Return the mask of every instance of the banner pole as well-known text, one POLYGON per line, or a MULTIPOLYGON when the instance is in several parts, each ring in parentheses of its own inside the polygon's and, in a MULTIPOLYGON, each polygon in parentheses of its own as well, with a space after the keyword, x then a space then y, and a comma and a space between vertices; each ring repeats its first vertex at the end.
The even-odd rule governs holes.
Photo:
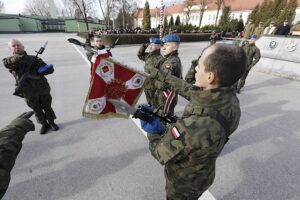
POLYGON ((160 15, 160 39, 162 39, 163 35, 163 18, 164 20, 163 16, 163 12, 164 14, 163 10, 164 12, 163 0, 161 0, 161 4, 160 15))

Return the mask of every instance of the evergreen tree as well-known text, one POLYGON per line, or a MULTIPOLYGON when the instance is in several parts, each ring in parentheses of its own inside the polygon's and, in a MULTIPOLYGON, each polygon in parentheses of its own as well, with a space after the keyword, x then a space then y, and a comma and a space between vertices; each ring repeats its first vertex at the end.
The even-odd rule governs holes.
POLYGON ((150 30, 151 28, 151 21, 150 10, 148 0, 146 0, 145 5, 143 11, 143 15, 142 26, 143 30, 150 30))
POLYGON ((283 11, 286 5, 286 1, 284 0, 273 0, 272 3, 272 7, 269 8, 269 9, 271 13, 271 14, 270 18, 274 19, 275 23, 277 26, 281 25, 282 22, 281 21, 279 18, 280 15, 283 11))
POLYGON ((237 31, 240 32, 244 30, 244 23, 242 18, 240 18, 240 20, 238 22, 237 27, 237 31))
POLYGON ((289 20, 291 22, 294 18, 296 13, 296 9, 298 5, 298 4, 297 0, 289 0, 289 1, 287 5, 287 10, 286 8, 287 15, 285 19, 289 20))
POLYGON ((169 30, 167 17, 165 15, 164 20, 163 27, 163 31, 164 35, 167 34, 168 34, 168 30, 169 30))
POLYGON ((224 7, 223 12, 220 18, 219 25, 220 29, 226 31, 224 30, 229 31, 230 27, 230 10, 231 10, 230 6, 225 6, 225 9, 224 7))
POLYGON ((174 22, 173 17, 172 15, 169 22, 169 26, 171 29, 174 25, 174 22))
POLYGON ((259 14, 260 9, 260 5, 259 4, 255 6, 254 10, 253 10, 248 18, 248 20, 250 19, 252 20, 254 24, 258 25, 259 21, 260 22, 259 16, 260 12, 259 14))
POLYGON ((133 20, 134 22, 132 15, 129 13, 125 12, 123 16, 123 9, 121 8, 118 13, 117 17, 115 21, 116 24, 114 25, 118 28, 125 29, 125 28, 129 28, 133 26, 133 20), (128 27, 123 27, 123 17, 124 15, 125 26, 128 25, 128 27))
POLYGON ((175 22, 175 26, 179 26, 181 24, 179 14, 176 18, 175 22))
POLYGON ((282 0, 284 5, 284 7, 279 14, 279 16, 277 18, 278 23, 281 25, 284 20, 287 19, 288 19, 288 0, 282 0))

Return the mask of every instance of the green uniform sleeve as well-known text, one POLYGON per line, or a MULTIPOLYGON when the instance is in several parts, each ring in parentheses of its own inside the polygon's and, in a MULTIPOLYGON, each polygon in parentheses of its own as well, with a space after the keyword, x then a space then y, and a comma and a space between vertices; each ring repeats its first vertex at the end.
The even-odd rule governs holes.
POLYGON ((3 197, 8 187, 10 180, 10 173, 15 163, 17 156, 21 149, 22 145, 22 141, 24 138, 25 133, 26 135, 26 131, 20 127, 12 125, 9 125, 0 131, 0 200, 3 197))
POLYGON ((145 60, 149 53, 147 53, 145 52, 148 46, 145 44, 143 44, 140 48, 137 55, 140 60, 145 61, 145 60))
POLYGON ((149 148, 153 157, 157 160, 163 165, 164 165, 169 161, 182 152, 184 148, 184 146, 181 140, 179 138, 178 140, 173 137, 171 130, 171 129, 167 131, 162 135, 149 134, 147 135, 150 142, 149 144, 149 148))
POLYGON ((193 95, 193 91, 190 89, 194 87, 193 85, 188 83, 184 80, 175 76, 171 75, 171 70, 165 71, 167 70, 161 70, 153 69, 151 75, 155 81, 155 85, 159 88, 158 86, 161 85, 169 88, 173 90, 181 96, 187 99, 188 101, 193 95))
POLYGON ((195 75, 196 71, 195 69, 197 65, 198 60, 196 59, 197 60, 193 60, 190 68, 187 73, 185 77, 185 79, 188 83, 193 84, 195 83, 195 75))
POLYGON ((21 63, 22 65, 22 61, 24 57, 24 55, 13 55, 15 56, 11 56, 3 59, 3 63, 6 68, 12 70, 16 70, 21 63))

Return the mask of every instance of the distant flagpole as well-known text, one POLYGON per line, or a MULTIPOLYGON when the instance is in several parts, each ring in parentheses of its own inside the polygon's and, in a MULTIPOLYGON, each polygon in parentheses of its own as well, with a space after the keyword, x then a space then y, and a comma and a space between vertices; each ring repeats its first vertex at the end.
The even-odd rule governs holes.
POLYGON ((160 39, 162 39, 163 35, 163 15, 164 11, 163 13, 164 9, 163 0, 161 0, 161 4, 160 15, 160 39))

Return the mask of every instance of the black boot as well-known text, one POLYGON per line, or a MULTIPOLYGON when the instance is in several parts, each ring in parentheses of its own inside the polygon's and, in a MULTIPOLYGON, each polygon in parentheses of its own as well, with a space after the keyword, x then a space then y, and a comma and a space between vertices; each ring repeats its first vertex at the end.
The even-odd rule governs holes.
POLYGON ((40 134, 42 135, 46 134, 48 130, 50 127, 50 126, 47 122, 43 122, 45 123, 42 123, 42 126, 40 130, 40 134))
POLYGON ((49 121, 49 124, 52 130, 55 131, 59 130, 59 129, 58 125, 53 122, 55 121, 49 121))

